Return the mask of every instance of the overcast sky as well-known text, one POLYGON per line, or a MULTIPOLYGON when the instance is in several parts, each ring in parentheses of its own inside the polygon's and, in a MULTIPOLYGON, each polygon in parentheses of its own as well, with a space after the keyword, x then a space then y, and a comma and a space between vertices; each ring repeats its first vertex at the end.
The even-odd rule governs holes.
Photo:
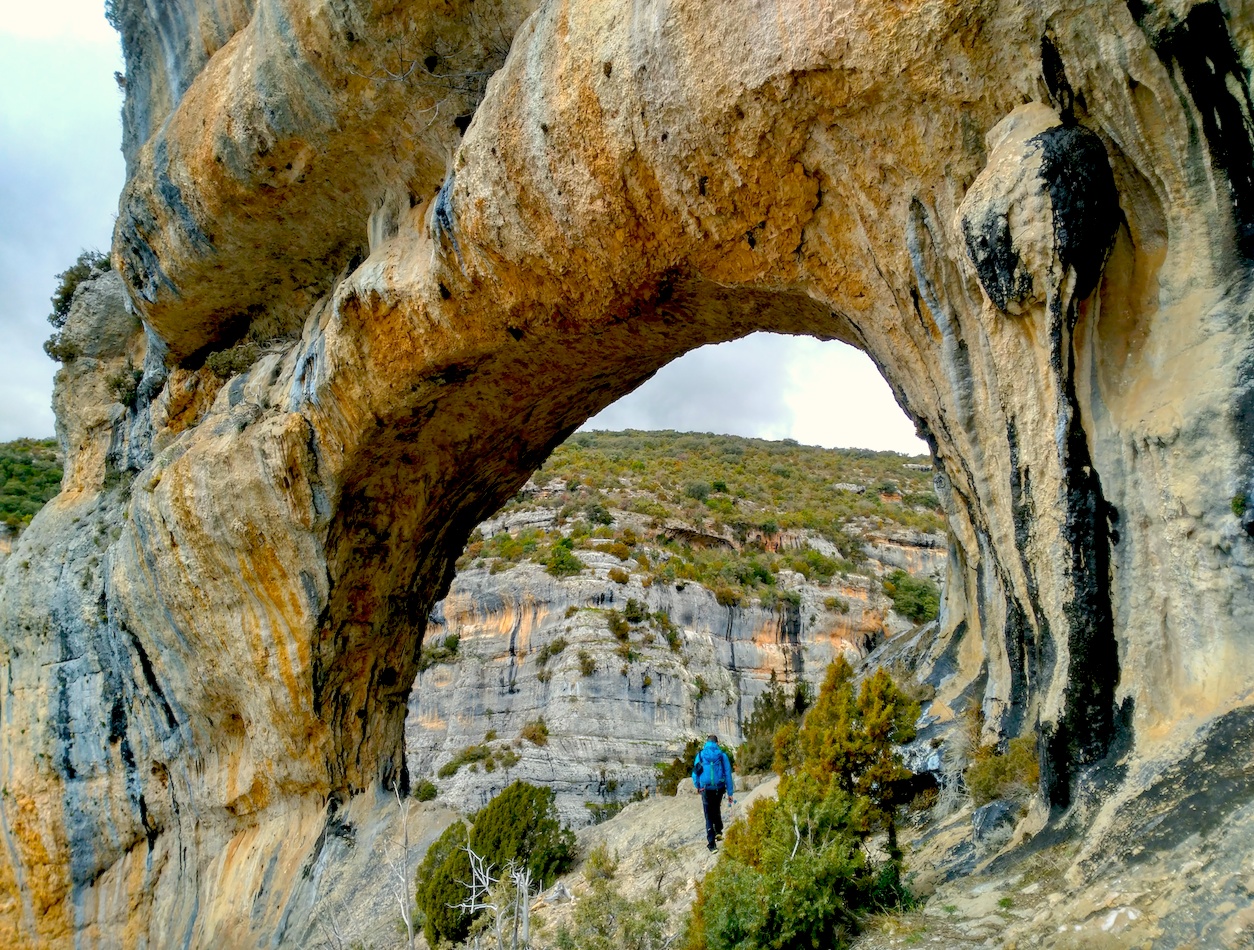
MULTIPOLYGON (((112 74, 123 69, 118 39, 103 17, 103 0, 45 0, 32 4, 7 3, 0 21, 0 285, 6 289, 0 312, 0 441, 26 436, 44 437, 55 431, 50 403, 54 365, 43 353, 42 344, 51 331, 46 319, 57 275, 84 249, 107 250, 124 173, 120 151, 120 94, 112 74)), ((869 358, 848 346, 805 339, 757 334, 733 343, 699 349, 664 368, 646 385, 589 421, 589 428, 664 428, 737 434, 775 439, 790 437, 802 443, 926 452, 869 358)))

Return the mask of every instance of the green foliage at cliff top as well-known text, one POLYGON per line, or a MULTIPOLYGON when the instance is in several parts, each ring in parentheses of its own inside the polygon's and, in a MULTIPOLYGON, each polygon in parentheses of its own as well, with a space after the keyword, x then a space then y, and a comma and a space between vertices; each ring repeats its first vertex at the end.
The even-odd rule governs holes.
POLYGON ((557 449, 531 479, 539 492, 521 494, 502 510, 545 507, 556 509, 558 531, 531 530, 472 539, 457 567, 488 566, 495 572, 525 559, 548 566, 550 573, 577 574, 584 566, 570 550, 595 549, 616 555, 626 568, 647 574, 647 583, 701 583, 716 593, 720 603, 741 606, 755 602, 784 611, 791 603, 775 586, 779 570, 797 570, 815 584, 828 585, 837 574, 860 573, 866 533, 903 528, 942 532, 943 519, 924 458, 863 450, 835 450, 732 436, 630 431, 578 433, 557 449), (838 557, 805 548, 774 553, 768 540, 787 530, 804 530, 835 545, 838 557), (613 509, 645 516, 650 527, 642 536, 628 529, 613 530, 613 509), (692 530, 690 536, 672 530, 677 523, 692 530))
POLYGON ((12 442, 0 443, 0 521, 16 531, 23 529, 46 502, 58 493, 62 474, 56 441, 51 439, 43 440, 20 439, 12 442))
POLYGON ((943 520, 932 487, 932 472, 907 469, 906 464, 929 465, 928 457, 854 449, 832 449, 724 435, 629 430, 621 432, 578 432, 557 449, 532 479, 539 487, 559 478, 595 503, 630 509, 644 491, 659 506, 657 514, 716 523, 729 527, 827 530, 838 529, 851 518, 865 518, 927 531, 943 531, 943 520), (862 494, 832 488, 839 483, 865 486, 862 494), (891 497, 901 494, 901 501, 881 499, 881 490, 891 497))

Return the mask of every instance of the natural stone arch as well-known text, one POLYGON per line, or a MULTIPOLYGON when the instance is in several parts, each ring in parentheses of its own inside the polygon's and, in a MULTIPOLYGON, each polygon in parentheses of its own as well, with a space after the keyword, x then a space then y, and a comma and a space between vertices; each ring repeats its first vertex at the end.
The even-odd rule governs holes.
POLYGON ((1040 726, 1047 785, 1033 827, 1067 806, 1078 774, 1129 746, 1149 761, 1198 721, 1239 712, 1253 676, 1244 642, 1250 605, 1248 534, 1228 502, 1250 486, 1245 259, 1249 147, 1246 17, 1203 4, 1182 18, 1110 4, 872 6, 837 2, 747 10, 711 2, 652 8, 626 4, 542 5, 524 24, 460 144, 449 127, 423 127, 412 89, 374 82, 360 42, 420 20, 425 37, 474 35, 423 5, 368 10, 271 2, 202 19, 224 25, 207 61, 160 60, 179 18, 157 28, 123 3, 129 52, 169 95, 129 110, 130 168, 114 253, 147 328, 127 344, 147 361, 138 404, 89 429, 74 420, 125 346, 65 372, 68 489, 40 519, 7 569, 0 607, 6 639, 5 700, 3 779, 22 805, 4 806, 3 923, 10 941, 122 932, 118 909, 138 905, 136 933, 203 944, 287 933, 293 909, 314 900, 304 876, 325 838, 328 805, 400 780, 403 706, 425 617, 472 525, 509 497, 563 435, 684 350, 762 329, 845 339, 871 354, 933 447, 955 542, 939 649, 1005 734, 1040 726), (220 388, 198 364, 204 354, 264 320, 303 323, 300 342, 278 345, 220 388), (119 532, 83 594, 73 570, 98 524, 119 532), (1180 44, 1186 34, 1223 53, 1207 75, 1180 44), (31 821, 34 802, 54 821, 45 835, 31 821))

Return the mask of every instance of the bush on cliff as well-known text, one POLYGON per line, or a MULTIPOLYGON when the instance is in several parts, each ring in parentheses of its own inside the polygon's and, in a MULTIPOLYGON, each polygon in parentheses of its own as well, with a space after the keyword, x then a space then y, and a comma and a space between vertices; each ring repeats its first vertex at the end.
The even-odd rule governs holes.
POLYGON ((516 780, 471 818, 471 827, 459 821, 449 827, 429 849, 417 872, 416 902, 423 915, 423 929, 429 945, 436 948, 442 940, 456 945, 466 940, 475 917, 457 906, 468 899, 467 882, 473 880, 468 848, 487 862, 496 877, 511 865, 529 870, 536 885, 547 887, 574 862, 574 834, 559 823, 553 791, 516 780))
POLYGON ((56 331, 43 343, 45 353, 56 362, 70 362, 80 355, 78 348, 67 340, 63 330, 75 292, 81 283, 89 277, 94 269, 105 270, 110 269, 110 261, 107 255, 97 251, 84 250, 70 267, 57 275, 58 285, 51 299, 52 309, 47 319, 56 331))
POLYGON ((546 571, 553 576, 562 577, 578 575, 586 565, 572 553, 573 543, 570 538, 563 538, 555 544, 546 564, 546 571))
POLYGON ((111 265, 109 257, 102 252, 83 250, 72 265, 57 275, 58 285, 51 298, 52 310, 48 317, 48 322, 58 329, 63 327, 68 316, 74 294, 80 284, 88 278, 93 270, 109 270, 111 265))
POLYGON ((466 848, 469 842, 469 835, 465 824, 459 821, 449 827, 430 847, 419 867, 416 876, 417 885, 416 902, 423 915, 423 929, 429 945, 435 948, 442 939, 458 944, 466 939, 472 917, 455 906, 468 897, 463 882, 471 880, 471 868, 466 848))
POLYGON ((694 761, 698 752, 704 744, 704 740, 700 738, 693 738, 688 740, 681 755, 668 762, 660 762, 655 765, 658 772, 658 792, 663 795, 676 796, 679 783, 690 777, 694 761))
POLYGON ((926 622, 935 619, 939 612, 939 588, 929 580, 913 577, 903 570, 897 569, 885 576, 882 583, 884 592, 892 599, 894 611, 918 623, 926 622))

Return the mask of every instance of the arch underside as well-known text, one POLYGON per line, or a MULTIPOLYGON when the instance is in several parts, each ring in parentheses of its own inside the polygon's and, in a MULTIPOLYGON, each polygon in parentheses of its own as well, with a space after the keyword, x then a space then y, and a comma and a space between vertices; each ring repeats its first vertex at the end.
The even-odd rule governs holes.
MULTIPOLYGON (((127 111, 130 170, 114 243, 114 259, 145 325, 122 351, 62 372, 64 430, 79 402, 124 357, 146 360, 137 405, 68 448, 77 491, 64 493, 22 541, 69 558, 95 519, 119 528, 88 598, 51 569, 22 579, 10 558, 3 593, 9 687, 45 698, 20 713, 5 705, 6 785, 68 817, 39 847, 10 807, 6 873, 44 896, 1 909, 14 935, 108 932, 119 893, 176 922, 198 943, 280 927, 330 810, 404 779, 403 718, 425 624, 471 528, 498 508, 577 426, 689 349, 763 330, 845 340, 870 354, 932 449, 953 549, 938 639, 961 658, 951 697, 980 682, 990 737, 1037 732, 1045 782, 1034 827, 1102 804, 1076 799, 1084 778, 1100 775, 1110 801, 1130 761, 1149 761, 1198 724, 1230 713, 1249 692, 1249 536, 1234 503, 1254 476, 1243 408, 1249 379, 1242 189, 1232 122, 1198 126, 1193 114, 1249 115, 1243 14, 1134 17, 1124 4, 811 4, 747 10, 709 0, 645 13, 629 3, 494 5, 494 16, 434 14, 419 3, 368 14, 272 0, 236 23, 177 96, 127 111), (61 662, 71 639, 100 682, 62 729, 22 732, 76 688, 44 662, 61 662), (494 38, 507 28, 514 41, 476 108, 438 66, 455 51, 491 71, 494 38), (1230 82, 1214 85, 1170 46, 1181 29, 1230 49, 1230 82), (293 871, 250 924, 225 912, 266 859, 293 871), (405 23, 434 59, 410 79, 378 71, 405 23), (222 385, 203 363, 250 332, 265 343, 248 369, 222 385), (148 879, 136 869, 156 854, 165 870, 148 879), (32 867, 64 868, 32 886, 32 867), (57 589, 67 608, 41 607, 57 589)), ((161 69, 140 54, 158 42, 132 5, 121 3, 130 68, 161 69)))

